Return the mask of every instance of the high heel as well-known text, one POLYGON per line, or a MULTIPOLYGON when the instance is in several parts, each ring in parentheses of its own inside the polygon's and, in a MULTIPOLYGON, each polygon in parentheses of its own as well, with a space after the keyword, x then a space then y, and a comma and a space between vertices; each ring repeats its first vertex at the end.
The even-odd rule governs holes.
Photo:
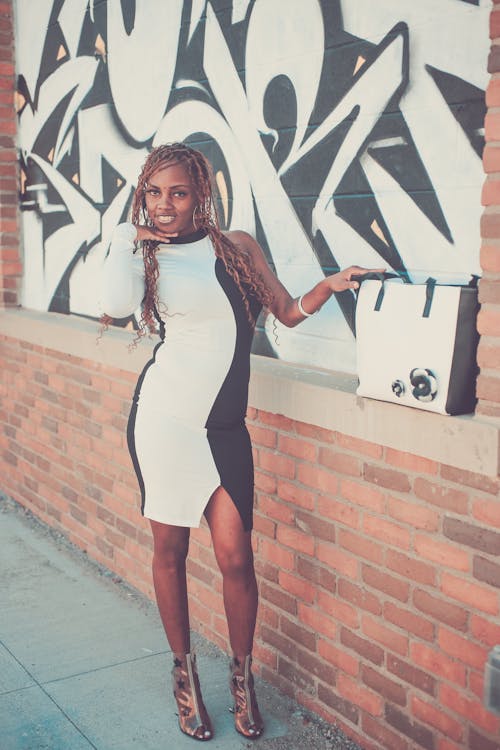
POLYGON ((234 702, 233 708, 235 729, 247 739, 257 739, 263 734, 264 726, 257 702, 254 687, 254 681, 251 669, 252 657, 248 654, 242 663, 235 656, 230 662, 230 688, 234 702))
POLYGON ((175 656, 172 672, 172 680, 174 696, 177 703, 179 724, 181 731, 187 735, 201 741, 207 741, 213 738, 212 725, 202 698, 199 680, 196 665, 196 658, 194 654, 189 653, 175 656))

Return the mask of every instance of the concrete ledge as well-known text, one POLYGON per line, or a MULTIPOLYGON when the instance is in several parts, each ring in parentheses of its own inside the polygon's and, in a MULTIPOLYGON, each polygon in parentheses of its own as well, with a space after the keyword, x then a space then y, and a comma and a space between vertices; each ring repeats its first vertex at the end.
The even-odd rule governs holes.
MULTIPOLYGON (((253 356, 249 401, 253 407, 332 430, 427 458, 465 470, 489 476, 497 476, 499 467, 500 423, 475 416, 449 417, 356 396, 356 377, 344 374, 306 368, 259 356, 253 356)), ((111 328, 97 345, 98 323, 85 318, 17 309, 8 309, 0 312, 0 332, 10 337, 100 363, 104 365, 139 373, 149 357, 157 339, 142 341, 132 352, 127 348, 133 338, 131 332, 111 328)))

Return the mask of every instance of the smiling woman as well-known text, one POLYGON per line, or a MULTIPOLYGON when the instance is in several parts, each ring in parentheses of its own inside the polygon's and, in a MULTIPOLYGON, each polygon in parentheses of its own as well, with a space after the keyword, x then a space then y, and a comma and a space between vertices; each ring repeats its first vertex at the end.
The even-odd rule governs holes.
POLYGON ((211 170, 203 154, 183 144, 160 146, 150 154, 138 179, 132 210, 132 222, 117 226, 105 265, 102 304, 108 315, 130 314, 143 304, 139 335, 159 322, 161 340, 139 378, 128 424, 128 443, 141 492, 143 514, 150 519, 154 542, 153 575, 159 610, 174 657, 174 695, 178 705, 180 730, 202 741, 212 738, 213 729, 201 696, 194 655, 190 651, 186 566, 190 528, 199 526, 203 514, 207 519, 223 581, 223 594, 232 652, 230 688, 234 699, 236 731, 251 739, 262 735, 263 724, 256 701, 251 670, 251 656, 257 609, 257 592, 251 539, 254 483, 252 449, 245 422, 250 371, 250 351, 256 319, 264 305, 286 326, 294 326, 315 312, 334 292, 358 287, 353 277, 365 270, 355 266, 322 280, 299 300, 293 299, 269 268, 259 244, 244 231, 221 232, 214 205, 211 170), (136 252, 138 243, 142 243, 142 257, 136 252))
MULTIPOLYGON (((181 237, 194 231, 194 214, 196 206, 196 193, 189 175, 184 167, 180 164, 173 164, 156 172, 148 182, 145 191, 145 197, 146 209, 154 228, 160 232, 160 239, 168 226, 169 236, 177 236, 181 237)), ((149 239, 145 236, 141 237, 139 231, 137 239, 149 239)), ((144 236, 148 232, 142 232, 144 236)))

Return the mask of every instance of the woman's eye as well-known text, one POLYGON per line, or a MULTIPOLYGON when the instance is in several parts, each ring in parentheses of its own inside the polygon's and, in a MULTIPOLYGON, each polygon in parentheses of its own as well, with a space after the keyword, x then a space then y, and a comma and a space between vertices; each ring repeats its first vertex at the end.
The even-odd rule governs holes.
POLYGON ((146 191, 149 195, 155 196, 159 195, 159 191, 157 189, 153 189, 151 188, 146 191))

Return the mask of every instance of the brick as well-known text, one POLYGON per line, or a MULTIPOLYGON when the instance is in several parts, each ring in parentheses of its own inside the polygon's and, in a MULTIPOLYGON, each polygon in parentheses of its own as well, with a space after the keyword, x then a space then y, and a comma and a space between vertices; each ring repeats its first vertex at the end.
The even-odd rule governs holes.
POLYGON ((263 411, 258 411, 258 420, 263 423, 274 427, 285 432, 289 432, 293 433, 295 430, 295 424, 292 420, 282 415, 263 411))
POLYGON ((334 690, 330 689, 320 683, 318 686, 318 699, 332 708, 336 712, 346 717, 351 723, 356 724, 358 723, 359 715, 359 709, 351 702, 338 696, 334 690))
POLYGON ((421 670, 414 666, 404 661, 392 654, 387 653, 387 667, 388 671, 397 676, 402 680, 433 696, 436 696, 436 687, 437 683, 436 679, 429 674, 427 670, 421 670))
POLYGON ((278 453, 265 450, 264 448, 260 448, 258 465, 264 470, 288 479, 293 479, 295 476, 295 461, 278 453))
POLYGON ((320 448, 319 455, 319 463, 336 472, 341 474, 345 474, 358 477, 361 476, 361 461, 355 456, 337 451, 337 450, 329 448, 320 448))
POLYGON ((487 655, 487 649, 473 643, 467 638, 461 636, 440 626, 438 636, 438 642, 444 652, 475 669, 483 670, 487 655))
POLYGON ((344 579, 339 579, 337 590, 339 596, 352 604, 356 607, 378 615, 382 614, 382 607, 380 599, 364 588, 344 579))
POLYGON ((450 567, 460 571, 469 571, 470 567, 470 556, 468 551, 459 548, 454 545, 439 540, 432 536, 421 534, 415 534, 414 543, 415 551, 422 557, 445 567, 450 567))
POLYGON ((346 653, 345 651, 338 648, 321 638, 318 643, 318 652, 328 663, 332 664, 342 671, 354 677, 359 673, 359 660, 346 653))
POLYGON ((457 745, 456 743, 446 739, 441 738, 438 740, 438 744, 437 749, 440 750, 461 750, 461 746, 457 745))
POLYGON ((298 556, 295 561, 295 568, 298 574, 309 581, 311 584, 318 585, 320 584, 320 573, 321 569, 315 560, 308 557, 304 557, 298 556))
POLYGON ((427 728, 415 721, 410 720, 406 713, 389 703, 387 703, 385 709, 385 719, 391 726, 417 743, 426 750, 434 750, 434 746, 433 733, 427 728))
POLYGON ((494 555, 500 555, 500 534, 455 518, 447 517, 443 521, 443 532, 446 537, 459 543, 482 551, 494 555))
POLYGON ((294 484, 280 480, 277 485, 277 494, 279 498, 286 502, 299 506, 308 510, 314 510, 316 503, 316 493, 311 491, 296 484, 294 484))
MULTIPOLYGON (((477 364, 482 369, 491 369, 500 370, 500 346, 492 345, 488 346, 487 341, 488 341, 487 337, 483 337, 480 341, 477 353, 477 364)), ((491 338, 490 341, 494 341, 491 338)))
POLYGON ((297 667, 296 664, 289 661, 280 656, 278 657, 278 674, 285 678, 289 682, 296 686, 299 690, 310 692, 314 689, 314 680, 309 673, 297 667))
POLYGON ((255 658, 255 661, 261 662, 268 666, 270 669, 275 670, 277 669, 277 657, 275 652, 268 649, 264 647, 260 644, 254 641, 253 650, 253 654, 255 658))
POLYGON ((477 322, 477 326, 478 332, 482 335, 497 337, 500 326, 500 311, 493 305, 485 304, 478 313, 477 322))
POLYGON ((337 494, 338 482, 336 475, 312 465, 303 463, 297 466, 297 480, 307 487, 328 493, 337 494))
POLYGON ((401 735, 393 732, 369 715, 365 713, 362 717, 362 726, 363 730, 368 736, 377 741, 378 745, 386 750, 408 750, 408 745, 406 741, 402 739, 401 735))
POLYGON ((371 667, 362 664, 362 670, 361 674, 362 680, 367 686, 388 700, 401 706, 406 706, 406 689, 401 685, 395 682, 371 667))
POLYGON ((384 556, 383 547, 379 544, 369 540, 357 534, 352 533, 345 529, 338 529, 338 544, 342 547, 354 553, 364 559, 367 559, 375 563, 381 564, 384 556))
POLYGON ((357 611, 354 607, 323 591, 318 591, 317 598, 318 607, 319 607, 321 611, 332 616, 337 620, 347 625, 352 628, 357 628, 359 619, 357 611))
POLYGON ((457 721, 440 709, 424 701, 417 696, 412 696, 411 705, 413 713, 415 717, 436 728, 446 736, 458 741, 463 738, 463 728, 461 723, 457 721))
POLYGON ((470 487, 493 495, 497 497, 500 490, 500 482, 498 479, 486 476, 459 468, 446 465, 442 465, 441 470, 441 475, 444 479, 452 481, 464 486, 470 487))
POLYGON ((311 536, 298 529, 291 528, 286 526, 279 526, 277 530, 277 539, 280 543, 293 549, 303 554, 312 555, 314 554, 315 541, 311 536))
POLYGON ((315 607, 308 606, 302 602, 298 602, 298 615, 299 621, 305 624, 311 629, 313 633, 318 633, 331 640, 335 639, 337 627, 332 617, 322 613, 315 607))
POLYGON ((435 531, 439 528, 440 516, 436 511, 425 506, 410 502, 408 499, 403 500, 393 497, 388 497, 387 502, 387 513, 392 517, 401 522, 408 524, 413 528, 417 528, 429 531, 435 531))
POLYGON ((413 592, 413 604, 417 609, 430 615, 437 620, 461 631, 466 632, 468 623, 469 615, 467 610, 436 596, 434 596, 423 590, 418 589, 413 592))
POLYGON ((437 475, 439 465, 436 461, 409 453, 396 450, 396 449, 385 447, 385 459, 388 464, 405 470, 417 473, 423 473, 437 475))
MULTIPOLYGON (((489 244, 483 243, 481 247, 480 256, 480 260, 483 271, 494 273, 500 273, 500 247, 493 244, 489 244)), ((491 152, 495 152, 491 157, 491 167, 495 167, 495 169, 492 168, 488 171, 500 171, 500 146, 494 148, 488 145, 485 150, 485 155, 488 150, 491 152)))
POLYGON ((262 491, 268 494, 275 494, 277 487, 277 481, 276 477, 265 473, 260 471, 256 467, 254 474, 255 483, 255 487, 257 491, 262 491))
POLYGON ((477 615, 471 615, 470 631, 474 638, 483 643, 487 646, 492 647, 500 643, 500 623, 496 621, 492 623, 477 615))
POLYGON ((381 445, 340 433, 336 433, 336 441, 339 446, 348 450, 354 453, 358 453, 376 459, 382 457, 383 449, 381 445))
POLYGON ((311 442, 297 438, 294 438, 287 435, 280 434, 278 440, 278 448, 281 452, 293 457, 305 460, 314 463, 317 458, 317 446, 311 442))
POLYGON ((270 519, 268 519, 261 514, 257 512, 254 515, 254 528, 257 533, 264 536, 274 539, 276 535, 276 524, 270 519))
POLYGON ((297 657, 299 666, 306 670, 311 675, 313 675, 324 682, 331 687, 335 685, 336 681, 336 669, 327 664, 323 661, 307 651, 298 650, 297 657))
MULTIPOLYGON (((500 285, 496 279, 490 279, 483 277, 479 283, 479 302, 483 304, 500 304, 500 285)), ((498 187, 500 190, 500 179, 498 182, 498 187)))
POLYGON ((411 541, 410 530, 392 522, 376 516, 365 514, 363 521, 363 531, 369 536, 383 541, 388 545, 395 546, 407 550, 410 548, 411 541))
POLYGON ((345 674, 339 673, 337 677, 337 683, 336 688, 342 697, 352 703, 354 703, 362 710, 373 716, 380 716, 383 712, 383 702, 382 698, 371 690, 364 687, 358 682, 353 680, 345 674))
POLYGON ((338 573, 354 579, 358 577, 359 562, 355 557, 344 552, 335 545, 330 544, 318 543, 316 553, 318 560, 326 564, 338 573))
MULTIPOLYGON (((486 113, 485 120, 485 137, 487 142, 500 140, 500 116, 498 113, 490 111, 486 113)), ((493 221, 485 222, 481 221, 481 233, 484 238, 492 235, 488 234, 494 230, 491 228, 493 221)), ((482 220, 483 219, 487 218, 491 220, 494 214, 483 214, 482 220)), ((496 54, 500 57, 499 52, 498 54, 494 47, 490 53, 490 61, 492 54, 496 54)))
POLYGON ((341 496, 359 506, 368 508, 375 512, 383 513, 385 509, 385 497, 384 493, 365 484, 349 480, 342 480, 340 486, 340 492, 341 496))
MULTIPOLYGON (((493 8, 490 14, 489 19, 489 29, 490 39, 495 39, 500 36, 500 12, 497 8, 493 8)), ((495 106, 490 104, 489 104, 486 106, 495 106)))
POLYGON ((476 700, 467 698, 463 693, 459 692, 449 685, 443 684, 440 687, 439 697, 442 704, 454 712, 459 714, 473 723, 490 733, 498 733, 500 729, 500 719, 487 710, 476 700))
POLYGON ((315 588, 311 586, 309 582, 296 576, 284 571, 280 571, 278 577, 278 581, 284 590, 288 592, 298 599, 310 604, 314 602, 316 597, 315 588))
POLYGON ((405 630, 418 636, 424 640, 433 641, 435 636, 435 628, 434 623, 408 610, 397 606, 391 602, 384 603, 384 618, 389 622, 405 630))
POLYGON ((417 666, 439 677, 443 678, 461 686, 465 687, 466 683, 466 669, 464 665, 456 662, 456 660, 445 655, 421 643, 414 642, 410 646, 410 656, 417 666))
POLYGON ((409 492, 411 488, 410 482, 406 474, 404 473, 370 464, 364 464, 363 476, 366 481, 391 490, 402 492, 409 492))
POLYGON ((297 527, 311 537, 324 540, 328 542, 335 542, 335 525, 321 518, 314 514, 299 510, 296 514, 296 523, 297 527))
POLYGON ((427 585, 434 586, 436 581, 436 569, 427 563, 417 560, 395 550, 388 549, 386 555, 386 564, 388 568, 398 573, 404 578, 427 585))
POLYGON ((371 641, 360 637, 347 628, 346 627, 342 627, 340 635, 340 641, 345 647, 354 651, 359 655, 377 665, 381 666, 384 661, 384 652, 382 648, 371 641))
POLYGON ((498 614, 499 610, 498 593, 494 592, 487 588, 465 580, 461 577, 457 577, 449 573, 443 572, 441 579, 441 588, 444 594, 468 605, 474 610, 478 610, 494 615, 498 614))
MULTIPOLYGON (((490 377, 484 374, 480 373, 476 382, 476 394, 478 399, 482 399, 494 402, 500 405, 500 378, 496 375, 490 377)), ((479 325, 477 329, 481 332, 479 325)))
POLYGON ((336 439, 335 433, 317 426, 305 423, 297 422, 295 425, 295 429, 298 434, 324 443, 334 443, 336 439))
POLYGON ((277 433, 273 430, 268 429, 254 424, 248 424, 249 433, 254 444, 271 448, 276 448, 277 444, 277 433))
POLYGON ((416 496, 432 504, 450 511, 461 514, 467 514, 468 510, 468 495, 462 491, 442 485, 436 484, 424 478, 418 477, 414 483, 414 489, 416 496))
POLYGON ((261 513, 275 520, 288 525, 292 525, 294 522, 295 514, 293 509, 289 505, 279 501, 265 494, 259 493, 257 506, 261 513))
POLYGON ((475 556, 473 562, 473 576, 479 580, 497 588, 500 588, 500 564, 494 562, 480 556, 475 556))
POLYGON ((260 590, 262 598, 273 604, 280 609, 294 615, 297 613, 297 602, 295 598, 264 581, 261 584, 260 590))
POLYGON ((387 627, 377 620, 363 613, 362 618, 362 631, 368 638, 372 638, 379 643, 383 645, 391 651, 403 656, 408 655, 408 650, 409 640, 407 636, 399 633, 395 630, 387 627))
POLYGON ((330 496, 319 495, 317 501, 317 512, 319 515, 353 528, 357 528, 359 524, 359 512, 349 503, 334 499, 330 496))
POLYGON ((103 539, 99 537, 96 537, 95 543, 100 552, 104 555, 105 558, 113 559, 114 555, 114 551, 113 546, 103 539))
POLYGON ((409 595, 409 582, 395 577, 382 570, 379 570, 365 564, 362 564, 362 578, 365 583, 370 586, 384 592, 390 596, 395 598, 402 602, 407 602, 409 595))
POLYGON ((490 739, 479 732, 472 727, 469 728, 468 750, 500 750, 500 741, 498 738, 490 739))

